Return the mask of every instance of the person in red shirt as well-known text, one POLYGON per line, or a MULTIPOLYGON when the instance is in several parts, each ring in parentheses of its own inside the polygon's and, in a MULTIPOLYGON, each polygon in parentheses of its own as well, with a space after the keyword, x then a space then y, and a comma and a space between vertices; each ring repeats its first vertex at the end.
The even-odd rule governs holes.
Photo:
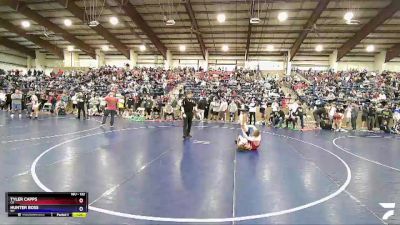
POLYGON ((115 96, 115 94, 114 92, 110 92, 105 99, 105 100, 107 103, 106 109, 104 113, 102 124, 103 125, 105 124, 107 119, 108 115, 112 115, 111 116, 110 126, 113 127, 114 123, 114 118, 117 112, 117 106, 118 100, 115 96))

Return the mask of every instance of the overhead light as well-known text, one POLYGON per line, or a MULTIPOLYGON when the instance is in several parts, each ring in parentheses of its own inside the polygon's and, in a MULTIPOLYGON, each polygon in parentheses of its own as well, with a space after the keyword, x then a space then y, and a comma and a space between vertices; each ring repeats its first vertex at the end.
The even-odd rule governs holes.
POLYGON ((226 52, 227 51, 229 50, 229 46, 225 44, 222 46, 222 51, 226 52))
POLYGON ((68 27, 70 27, 72 25, 72 21, 69 19, 65 19, 64 21, 64 25, 68 27))
POLYGON ((110 16, 109 22, 113 25, 117 25, 119 23, 119 19, 117 17, 113 16, 111 18, 110 16))
POLYGON ((374 45, 369 45, 366 47, 366 51, 369 52, 373 52, 375 49, 374 45))
POLYGON ((104 45, 103 47, 102 45, 102 50, 104 51, 108 51, 109 50, 109 46, 108 45, 104 45))
POLYGON ((270 44, 268 45, 267 46, 267 51, 274 51, 274 46, 270 44))
POLYGON ((354 13, 350 11, 349 11, 347 12, 346 12, 343 18, 347 21, 351 21, 353 19, 354 15, 354 13))
POLYGON ((288 13, 286 12, 280 12, 278 15, 278 20, 281 22, 286 21, 288 17, 288 13))
POLYGON ((72 51, 74 50, 74 46, 71 45, 67 47, 67 50, 71 52, 72 51))
POLYGON ((320 45, 320 44, 316 46, 315 51, 319 52, 323 51, 323 45, 320 45))
POLYGON ((89 22, 88 25, 90 27, 95 27, 99 25, 100 24, 97 20, 93 20, 89 22))
POLYGON ((31 24, 30 23, 29 21, 25 20, 21 22, 21 26, 24 28, 29 28, 31 24))
POLYGON ((351 25, 359 25, 360 23, 360 21, 358 20, 351 19, 353 20, 346 20, 346 24, 351 25))
POLYGON ((182 52, 186 51, 186 46, 184 45, 180 45, 179 48, 180 51, 182 52))
POLYGON ((165 21, 166 25, 167 26, 171 26, 175 25, 175 20, 174 19, 170 19, 165 21))
POLYGON ((146 46, 144 45, 140 45, 139 47, 140 51, 145 51, 146 50, 146 46))
POLYGON ((260 18, 256 17, 254 17, 250 19, 250 23, 253 24, 259 24, 261 22, 260 18))
POLYGON ((221 13, 217 15, 217 21, 220 23, 224 23, 226 19, 225 14, 221 13))

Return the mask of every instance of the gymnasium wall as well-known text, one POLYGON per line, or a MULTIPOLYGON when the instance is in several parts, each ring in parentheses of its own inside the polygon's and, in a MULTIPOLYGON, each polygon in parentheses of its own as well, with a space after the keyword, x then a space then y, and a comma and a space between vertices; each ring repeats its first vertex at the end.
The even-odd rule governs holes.
MULTIPOLYGON (((247 62, 244 60, 244 56, 210 55, 208 59, 208 69, 216 69, 233 70, 235 66, 253 69, 260 69, 264 74, 281 75, 286 74, 286 67, 285 56, 250 56, 247 62)), ((291 63, 291 67, 306 70, 310 69, 317 70, 325 70, 329 68, 329 55, 321 56, 315 56, 311 55, 297 55, 291 63)), ((337 70, 344 70, 356 69, 360 70, 365 69, 369 71, 375 71, 375 60, 374 56, 346 56, 338 63, 337 70)), ((27 65, 27 57, 16 51, 8 49, 4 47, 0 47, 0 68, 7 70, 16 68, 21 69, 25 69, 27 65)), ((171 63, 172 67, 205 67, 206 62, 201 55, 174 55, 171 63)), ((137 65, 143 67, 164 67, 164 60, 161 55, 143 55, 139 54, 137 60, 137 65)), ((79 55, 79 58, 73 62, 74 67, 82 68, 97 67, 97 61, 86 55, 79 55)), ((130 64, 130 60, 121 55, 105 55, 105 64, 108 65, 124 66, 130 64)), ((52 68, 63 68, 64 62, 52 55, 47 54, 44 65, 46 73, 54 69, 52 68)), ((400 56, 385 64, 384 69, 391 71, 400 71, 400 56)), ((32 67, 36 67, 34 58, 31 62, 32 67)))
MULTIPOLYGON (((159 66, 163 66, 164 62, 162 56, 155 55, 138 55, 138 59, 137 64, 139 66, 153 66, 151 67, 159 66)), ((125 57, 126 56, 120 55, 105 55, 105 64, 108 65, 114 65, 119 67, 123 67, 127 64, 130 64, 130 60, 125 57)), ((79 55, 79 64, 77 64, 81 67, 96 67, 97 65, 96 59, 94 59, 86 55, 79 55)))
POLYGON ((197 69, 200 67, 204 67, 205 63, 205 61, 201 55, 176 55, 178 56, 174 56, 172 62, 172 67, 193 67, 197 69))
MULTIPOLYGON (((306 70, 310 69, 315 70, 325 70, 330 68, 329 55, 325 56, 296 56, 292 62, 292 68, 298 68, 302 70, 306 70)), ((354 69, 361 70, 366 69, 369 71, 375 71, 375 57, 357 57, 351 56, 353 57, 345 57, 341 59, 338 63, 337 70, 344 71, 354 69)), ((394 63, 394 65, 400 65, 400 61, 399 63, 394 63)), ((391 67, 396 69, 396 66, 391 67)), ((395 70, 400 72, 400 69, 395 70)))
POLYGON ((400 71, 400 57, 396 57, 385 65, 385 69, 389 71, 400 71))
POLYGON ((27 65, 27 58, 25 55, 11 49, 5 48, 7 47, 0 46, 0 68, 4 70, 18 69, 21 70, 26 69, 27 65))
POLYGON ((325 57, 309 55, 310 56, 300 55, 298 56, 296 56, 292 61, 292 68, 298 68, 302 70, 306 70, 310 69, 315 70, 325 70, 329 68, 329 56, 325 56, 325 57))
POLYGON ((373 71, 376 70, 375 65, 375 58, 373 57, 346 57, 346 56, 342 58, 340 62, 338 62, 338 70, 341 71, 345 71, 354 69, 361 70, 365 69, 369 71, 373 71))

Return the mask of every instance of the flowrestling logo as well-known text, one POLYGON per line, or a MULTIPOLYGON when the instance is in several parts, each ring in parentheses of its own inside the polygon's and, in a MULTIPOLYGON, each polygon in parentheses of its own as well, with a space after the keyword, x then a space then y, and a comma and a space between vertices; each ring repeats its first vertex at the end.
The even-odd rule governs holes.
POLYGON ((379 203, 381 206, 382 207, 386 209, 389 209, 382 217, 383 220, 387 220, 392 216, 394 215, 395 203, 379 203))

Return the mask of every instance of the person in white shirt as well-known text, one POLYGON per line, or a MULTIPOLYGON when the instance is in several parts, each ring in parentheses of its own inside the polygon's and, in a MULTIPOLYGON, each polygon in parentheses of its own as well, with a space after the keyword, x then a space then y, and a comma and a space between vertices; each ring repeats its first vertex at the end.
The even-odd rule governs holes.
POLYGON ((256 120, 256 105, 257 107, 255 100, 256 99, 252 99, 249 105, 249 112, 250 120, 250 124, 254 124, 255 126, 256 120))
POLYGON ((220 111, 220 117, 219 119, 224 121, 225 123, 226 117, 226 113, 228 108, 228 104, 226 100, 224 99, 221 100, 220 108, 219 113, 220 111))
POLYGON ((334 100, 336 98, 333 92, 330 92, 327 97, 327 100, 334 100))
POLYGON ((6 94, 2 91, 0 91, 0 108, 4 110, 5 109, 6 101, 6 94))
POLYGON ((351 117, 352 105, 349 104, 345 110, 346 128, 347 127, 349 126, 351 121, 351 117))
POLYGON ((171 118, 169 119, 174 120, 174 110, 170 102, 168 102, 165 106, 164 108, 163 106, 163 112, 164 120, 167 120, 167 118, 171 118))
POLYGON ((336 107, 332 104, 329 109, 328 116, 329 116, 329 120, 332 122, 333 122, 334 116, 336 112, 336 107))
POLYGON ((397 106, 394 111, 393 116, 393 118, 396 123, 400 123, 400 105, 397 105, 397 106))
POLYGON ((235 101, 232 100, 229 105, 230 119, 230 120, 232 123, 235 119, 235 115, 238 109, 237 104, 236 105, 235 101))
POLYGON ((39 108, 39 104, 40 106, 38 98, 34 93, 31 97, 31 104, 32 110, 30 114, 30 118, 32 118, 34 115, 34 119, 37 119, 38 118, 39 108))
POLYGON ((379 100, 386 100, 387 98, 385 94, 386 93, 380 93, 378 99, 379 100))
POLYGON ((261 114, 262 124, 265 125, 266 120, 265 116, 267 107, 267 104, 265 99, 263 99, 260 104, 260 108, 259 110, 261 114))
POLYGON ((278 112, 279 110, 279 105, 277 101, 275 100, 271 105, 272 111, 274 112, 278 112))
POLYGON ((296 112, 298 107, 299 107, 298 103, 295 101, 289 105, 289 110, 293 112, 296 112))
POLYGON ((220 107, 220 103, 218 99, 216 98, 215 97, 212 103, 211 101, 211 105, 212 113, 211 120, 217 120, 218 118, 220 107))
POLYGON ((77 93, 75 93, 74 96, 73 95, 71 99, 73 106, 73 110, 77 109, 77 102, 78 104, 77 98, 77 96, 78 98, 77 93))

